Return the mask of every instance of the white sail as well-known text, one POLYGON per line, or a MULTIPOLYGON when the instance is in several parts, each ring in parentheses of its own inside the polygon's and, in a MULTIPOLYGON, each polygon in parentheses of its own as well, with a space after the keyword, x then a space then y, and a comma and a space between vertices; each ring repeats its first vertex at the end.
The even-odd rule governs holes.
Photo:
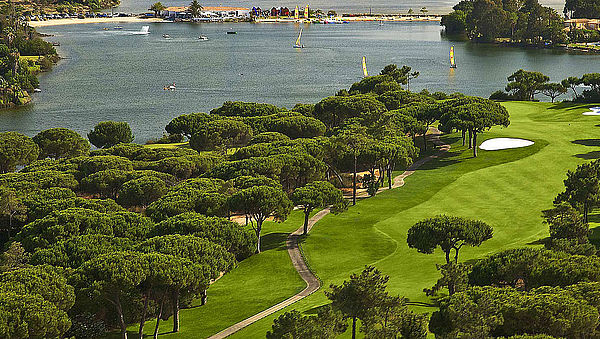
POLYGON ((299 46, 301 46, 301 41, 302 31, 303 33, 302 27, 299 33, 299 35, 296 41, 296 45, 299 46))

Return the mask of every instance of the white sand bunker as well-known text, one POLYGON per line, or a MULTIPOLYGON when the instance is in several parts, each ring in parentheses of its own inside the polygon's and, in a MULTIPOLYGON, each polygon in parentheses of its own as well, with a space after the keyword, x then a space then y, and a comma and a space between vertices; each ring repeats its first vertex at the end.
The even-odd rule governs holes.
POLYGON ((599 116, 600 114, 600 107, 591 107, 589 112, 584 112, 583 115, 588 116, 599 116))
POLYGON ((495 150, 509 149, 516 148, 526 147, 534 144, 534 142, 529 140, 513 138, 493 138, 495 139, 490 139, 483 142, 479 147, 481 149, 490 151, 495 150))

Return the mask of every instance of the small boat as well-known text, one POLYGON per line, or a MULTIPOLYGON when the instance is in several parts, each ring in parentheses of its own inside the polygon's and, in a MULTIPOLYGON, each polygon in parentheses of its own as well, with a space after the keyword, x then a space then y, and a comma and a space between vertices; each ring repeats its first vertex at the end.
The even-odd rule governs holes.
POLYGON ((107 31, 110 29, 108 27, 104 27, 103 30, 107 31))
POLYGON ((454 69, 455 68, 457 67, 455 61, 455 59, 454 46, 451 46, 450 51, 449 58, 450 56, 450 68, 454 69))
POLYGON ((235 31, 227 31, 226 35, 227 34, 237 34, 237 32, 235 31))
POLYGON ((362 64, 363 72, 364 77, 368 77, 369 76, 368 74, 366 60, 366 56, 363 56, 362 60, 362 64))
POLYGON ((42 89, 36 88, 32 91, 38 93, 42 91, 40 90, 42 89))
POLYGON ((299 35, 293 47, 296 48, 304 48, 304 46, 305 45, 301 44, 301 38, 303 29, 301 27, 300 33, 299 31, 299 35))
POLYGON ((379 26, 384 26, 383 20, 380 20, 379 22, 379 26))
POLYGON ((169 34, 163 34, 162 36, 163 38, 168 40, 172 39, 169 34))
POLYGON ((117 30, 121 30, 124 28, 121 26, 116 26, 114 27, 113 28, 113 29, 117 30))
POLYGON ((162 89, 167 90, 173 91, 176 90, 176 87, 174 82, 172 85, 164 86, 165 87, 162 89))
POLYGON ((209 40, 208 37, 204 36, 199 36, 198 39, 202 41, 207 41, 209 40))
POLYGON ((149 30, 150 26, 143 26, 140 31, 135 32, 131 32, 130 34, 135 35, 146 35, 150 34, 149 30))

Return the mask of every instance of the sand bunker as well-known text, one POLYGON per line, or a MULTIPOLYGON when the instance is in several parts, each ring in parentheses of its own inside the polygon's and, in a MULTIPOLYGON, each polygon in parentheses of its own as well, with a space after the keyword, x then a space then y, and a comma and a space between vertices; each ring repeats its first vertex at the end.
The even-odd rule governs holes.
POLYGON ((600 107, 591 107, 589 112, 586 112, 582 113, 583 115, 590 116, 596 116, 600 115, 600 107))
POLYGON ((489 151, 506 149, 519 148, 529 146, 534 144, 534 142, 529 140, 512 138, 493 138, 495 139, 490 139, 483 142, 479 147, 480 149, 489 151))

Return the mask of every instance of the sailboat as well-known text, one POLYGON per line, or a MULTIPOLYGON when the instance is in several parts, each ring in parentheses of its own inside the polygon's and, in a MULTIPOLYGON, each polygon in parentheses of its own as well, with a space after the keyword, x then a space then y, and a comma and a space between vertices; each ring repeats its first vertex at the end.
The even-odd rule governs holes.
POLYGON ((293 47, 296 48, 304 48, 304 46, 305 45, 301 44, 301 40, 302 32, 303 31, 301 27, 299 34, 299 35, 293 47))
POLYGON ((294 14, 294 18, 295 20, 299 20, 299 8, 300 7, 296 6, 294 14))
POLYGON ((450 68, 455 68, 457 67, 455 61, 455 59, 454 46, 451 46, 450 51, 450 55, 449 53, 450 59, 450 68))
POLYGON ((309 9, 309 5, 307 4, 305 8, 304 17, 307 19, 309 19, 310 14, 309 9))
POLYGON ((363 56, 362 60, 362 64, 363 72, 364 77, 368 77, 369 76, 368 74, 366 60, 366 56, 363 56))

